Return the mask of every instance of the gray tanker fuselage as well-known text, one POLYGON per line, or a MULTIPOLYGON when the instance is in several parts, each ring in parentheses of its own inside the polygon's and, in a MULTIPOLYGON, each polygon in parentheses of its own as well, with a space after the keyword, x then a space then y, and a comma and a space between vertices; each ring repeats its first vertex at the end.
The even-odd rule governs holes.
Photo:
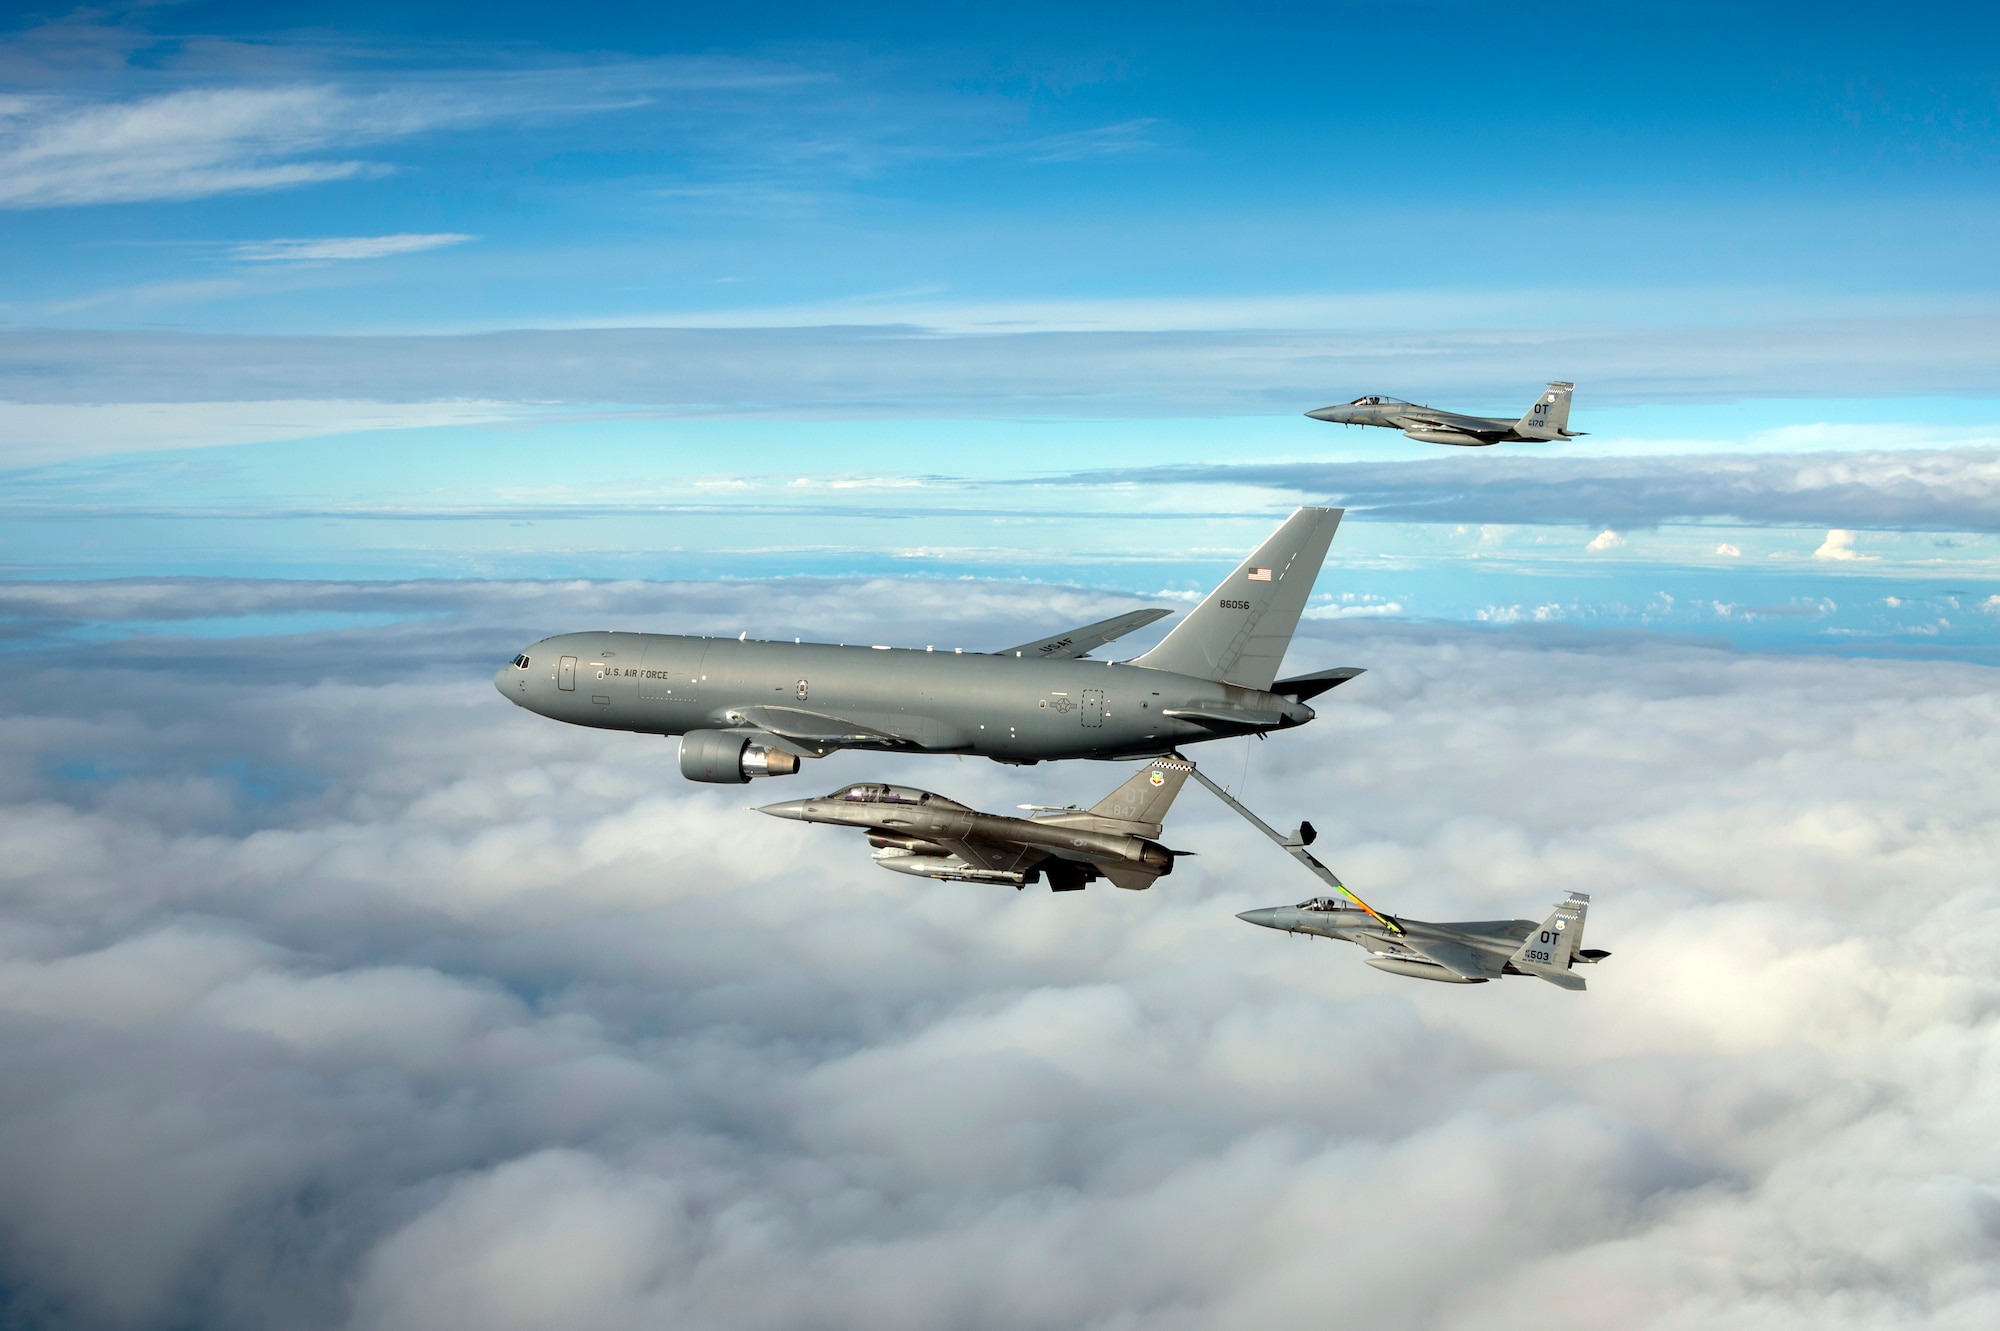
POLYGON ((1085 654, 1171 612, 1158 608, 1134 611, 993 654, 600 631, 543 638, 494 674, 494 686, 511 701, 548 718, 596 728, 683 736, 679 765, 690 779, 733 783, 796 772, 800 761, 847 748, 980 755, 1004 762, 1155 756, 1202 740, 1292 728, 1314 719, 1308 700, 1361 672, 1346 667, 1280 680, 1276 675, 1340 520, 1339 509, 1300 508, 1154 648, 1127 662, 1090 661, 1085 654))
POLYGON ((1007 762, 1150 756, 1205 739, 1301 726, 1316 715, 1310 706, 1270 692, 1118 662, 1031 659, 970 653, 611 632, 580 632, 543 639, 525 650, 526 667, 504 666, 494 684, 511 702, 551 719, 604 729, 671 735, 700 731, 765 731, 790 737, 802 745, 981 755, 1007 762))

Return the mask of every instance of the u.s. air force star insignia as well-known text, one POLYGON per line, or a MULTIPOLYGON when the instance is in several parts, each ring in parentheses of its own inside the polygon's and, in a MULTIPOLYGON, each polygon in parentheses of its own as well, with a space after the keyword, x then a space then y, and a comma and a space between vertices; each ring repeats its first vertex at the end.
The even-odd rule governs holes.
POLYGON ((1150 782, 1153 786, 1157 787, 1164 784, 1164 775, 1160 772, 1156 770, 1150 774, 1150 782))

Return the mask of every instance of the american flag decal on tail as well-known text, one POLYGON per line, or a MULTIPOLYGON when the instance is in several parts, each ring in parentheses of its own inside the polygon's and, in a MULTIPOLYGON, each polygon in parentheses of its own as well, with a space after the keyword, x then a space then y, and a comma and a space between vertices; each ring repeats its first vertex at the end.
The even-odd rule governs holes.
POLYGON ((1268 567, 1251 568, 1247 580, 1254 582, 1272 582, 1272 569, 1268 567))

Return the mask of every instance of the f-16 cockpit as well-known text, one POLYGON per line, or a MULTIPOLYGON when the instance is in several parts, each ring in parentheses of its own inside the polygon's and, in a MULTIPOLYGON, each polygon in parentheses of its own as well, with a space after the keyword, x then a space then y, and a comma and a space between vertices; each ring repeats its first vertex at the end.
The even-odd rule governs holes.
POLYGON ((921 806, 956 809, 967 807, 934 793, 915 788, 876 783, 859 783, 842 789, 824 798, 852 804, 880 804, 921 806))

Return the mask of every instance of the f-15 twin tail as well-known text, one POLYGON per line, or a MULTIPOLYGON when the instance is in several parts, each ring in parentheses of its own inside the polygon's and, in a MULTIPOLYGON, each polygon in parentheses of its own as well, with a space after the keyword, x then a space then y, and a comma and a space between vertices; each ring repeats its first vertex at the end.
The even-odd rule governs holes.
POLYGON ((1314 719, 1309 700, 1362 672, 1349 666, 1278 680, 1277 673, 1342 516, 1338 508, 1300 508, 1154 648, 1126 662, 1091 661, 1085 653, 1172 612, 1145 609, 991 654, 613 632, 572 633, 537 641, 496 673, 493 684, 508 700, 540 715, 577 725, 681 737, 680 770, 692 780, 731 783, 797 772, 800 762, 846 748, 978 755, 1014 765, 1073 758, 1139 758, 1166 755, 1181 745, 1297 727, 1314 719))

